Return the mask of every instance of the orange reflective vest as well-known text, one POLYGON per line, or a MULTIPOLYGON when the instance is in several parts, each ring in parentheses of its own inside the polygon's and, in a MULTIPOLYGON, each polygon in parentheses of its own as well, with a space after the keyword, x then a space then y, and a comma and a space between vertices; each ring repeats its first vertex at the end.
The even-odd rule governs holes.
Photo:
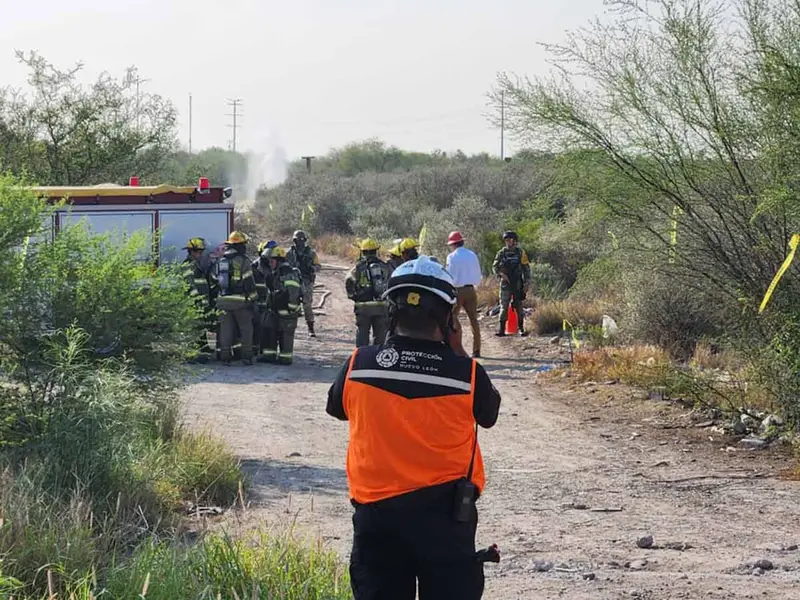
POLYGON ((474 447, 475 454, 472 481, 482 493, 485 483, 485 472, 479 445, 475 445, 475 420, 473 413, 476 361, 465 357, 449 356, 400 348, 370 346, 359 348, 353 353, 343 390, 343 406, 349 422, 350 434, 346 465, 351 498, 359 503, 369 503, 466 477, 474 447))

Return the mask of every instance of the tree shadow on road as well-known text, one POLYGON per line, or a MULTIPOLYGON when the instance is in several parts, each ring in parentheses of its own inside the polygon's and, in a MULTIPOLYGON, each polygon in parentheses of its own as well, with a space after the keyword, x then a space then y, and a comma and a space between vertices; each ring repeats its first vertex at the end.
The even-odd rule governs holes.
POLYGON ((238 361, 233 362, 230 366, 224 366, 218 362, 214 362, 191 369, 188 383, 251 384, 255 383, 272 384, 299 383, 314 383, 329 384, 333 383, 347 356, 331 356, 324 359, 314 359, 302 357, 296 358, 294 364, 285 366, 275 364, 257 363, 247 366, 238 361))
POLYGON ((256 501, 260 501, 283 498, 288 494, 345 495, 349 492, 345 469, 311 465, 288 461, 248 458, 241 461, 243 471, 249 479, 253 488, 251 492, 256 501))
POLYGON ((491 359, 481 358, 481 364, 491 379, 519 379, 520 375, 528 373, 532 375, 539 373, 547 372, 553 369, 566 367, 570 363, 559 360, 531 358, 516 358, 499 357, 491 359), (492 362, 483 362, 488 360, 492 362))

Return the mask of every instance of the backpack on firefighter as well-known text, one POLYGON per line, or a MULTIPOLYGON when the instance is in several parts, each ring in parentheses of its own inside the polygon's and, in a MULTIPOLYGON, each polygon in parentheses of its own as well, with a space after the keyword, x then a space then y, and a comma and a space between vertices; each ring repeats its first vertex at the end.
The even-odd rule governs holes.
POLYGON ((298 318, 302 311, 302 302, 303 298, 302 287, 302 276, 299 270, 284 262, 274 271, 271 280, 271 291, 272 299, 270 309, 280 317, 287 318, 298 318))
POLYGON ((383 303, 382 297, 388 287, 388 282, 391 268, 385 263, 379 259, 374 257, 360 260, 355 267, 352 290, 348 289, 348 298, 358 303, 369 302, 378 302, 383 303))
POLYGON ((216 308, 222 310, 235 310, 244 306, 247 302, 244 283, 245 278, 252 277, 252 270, 248 258, 233 251, 228 251, 214 262, 212 274, 218 293, 216 300, 216 308))

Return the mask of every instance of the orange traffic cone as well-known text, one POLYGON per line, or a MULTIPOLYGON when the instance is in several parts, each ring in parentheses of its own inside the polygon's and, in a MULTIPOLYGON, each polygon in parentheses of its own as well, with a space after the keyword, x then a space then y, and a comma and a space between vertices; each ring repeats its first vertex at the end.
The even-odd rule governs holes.
POLYGON ((505 333, 508 335, 515 335, 518 330, 518 314, 513 305, 509 304, 508 315, 506 323, 505 333))

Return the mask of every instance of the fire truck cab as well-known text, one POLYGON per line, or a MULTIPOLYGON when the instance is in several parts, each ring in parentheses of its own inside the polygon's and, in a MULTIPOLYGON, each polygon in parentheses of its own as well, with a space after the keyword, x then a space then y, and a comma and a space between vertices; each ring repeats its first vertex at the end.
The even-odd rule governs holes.
POLYGON ((64 199, 65 205, 57 209, 50 222, 45 224, 45 235, 52 235, 60 229, 85 219, 91 232, 98 234, 131 233, 144 230, 152 241, 157 232, 159 239, 155 259, 160 262, 181 261, 186 255, 182 249, 190 238, 203 238, 206 243, 206 251, 211 252, 225 241, 234 227, 234 204, 224 202, 232 196, 232 188, 211 187, 207 178, 201 177, 197 186, 175 186, 169 185, 139 186, 137 177, 131 177, 128 186, 110 184, 76 187, 36 187, 31 190, 54 204, 64 199))

